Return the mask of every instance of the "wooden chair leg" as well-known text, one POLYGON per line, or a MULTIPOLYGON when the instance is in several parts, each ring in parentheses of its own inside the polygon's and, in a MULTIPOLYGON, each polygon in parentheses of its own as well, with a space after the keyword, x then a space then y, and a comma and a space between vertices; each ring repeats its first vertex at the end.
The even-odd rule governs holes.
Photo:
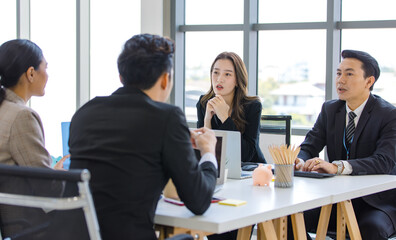
MULTIPOLYGON (((291 216, 292 225, 293 231, 294 239, 302 240, 306 240, 307 238, 304 219, 303 213, 297 213, 292 215, 291 216)), ((287 239, 286 237, 285 239, 287 239)))
POLYGON ((362 239, 358 225, 356 218, 356 216, 354 212, 351 200, 348 200, 343 202, 337 203, 340 204, 342 211, 343 212, 345 217, 346 223, 351 240, 360 240, 362 239))
POLYGON ((331 203, 330 205, 328 205, 322 206, 320 214, 319 221, 317 228, 316 235, 316 240, 325 240, 328 228, 329 221, 331 213, 332 205, 331 203))

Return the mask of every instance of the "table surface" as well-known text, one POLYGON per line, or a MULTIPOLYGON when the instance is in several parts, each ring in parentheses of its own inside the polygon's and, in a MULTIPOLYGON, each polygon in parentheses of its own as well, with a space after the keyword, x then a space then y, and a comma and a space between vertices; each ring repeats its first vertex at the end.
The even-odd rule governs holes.
POLYGON ((355 198, 391 189, 396 187, 396 176, 388 175, 366 175, 364 176, 338 176, 320 179, 298 177, 294 177, 294 186, 290 188, 275 188, 273 182, 268 186, 253 186, 252 179, 238 180, 227 179, 223 189, 216 193, 215 196, 233 199, 244 200, 248 202, 244 205, 235 207, 222 205, 213 202, 209 209, 202 216, 196 216, 183 206, 179 206, 168 203, 161 199, 158 204, 154 221, 156 224, 197 230, 214 233, 220 233, 240 228, 300 212, 314 208, 355 198))

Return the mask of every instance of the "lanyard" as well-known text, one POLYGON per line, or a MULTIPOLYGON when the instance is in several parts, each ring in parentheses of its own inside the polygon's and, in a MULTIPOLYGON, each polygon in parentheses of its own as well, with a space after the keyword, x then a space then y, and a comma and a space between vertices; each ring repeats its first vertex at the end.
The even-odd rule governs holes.
POLYGON ((346 136, 346 131, 344 127, 343 143, 343 145, 346 151, 347 159, 345 160, 349 160, 349 153, 351 145, 353 141, 354 136, 352 136, 350 143, 349 141, 349 145, 347 148, 346 144, 346 140, 345 142, 346 136))

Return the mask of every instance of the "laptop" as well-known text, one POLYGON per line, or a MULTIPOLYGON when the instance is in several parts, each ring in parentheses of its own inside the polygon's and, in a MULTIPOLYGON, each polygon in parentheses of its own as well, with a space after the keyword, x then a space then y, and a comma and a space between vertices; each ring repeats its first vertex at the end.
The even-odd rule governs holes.
MULTIPOLYGON (((62 140, 63 156, 69 154, 69 148, 68 144, 69 136, 70 122, 61 122, 62 140)), ((64 162, 63 167, 64 165, 64 169, 69 169, 70 163, 70 158, 67 158, 64 162)))
POLYGON ((252 177, 252 171, 243 171, 241 167, 241 137, 240 132, 236 131, 232 131, 214 130, 216 136, 222 136, 226 141, 226 148, 225 152, 226 164, 225 168, 229 169, 228 170, 228 174, 227 178, 234 179, 241 179, 248 178, 252 177))
MULTIPOLYGON (((216 182, 215 192, 217 192, 221 190, 224 184, 225 180, 226 159, 227 134, 223 132, 216 132, 215 130, 215 134, 217 141, 215 151, 216 158, 218 167, 217 181, 216 182)), ((200 151, 196 149, 195 148, 195 152, 197 159, 201 159, 200 151)))

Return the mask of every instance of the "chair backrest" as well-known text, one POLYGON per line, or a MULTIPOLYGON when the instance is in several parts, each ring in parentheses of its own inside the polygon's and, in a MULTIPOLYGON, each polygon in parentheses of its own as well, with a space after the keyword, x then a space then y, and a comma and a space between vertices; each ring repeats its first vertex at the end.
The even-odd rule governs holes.
POLYGON ((40 230, 47 225, 51 223, 52 219, 48 217, 52 211, 56 212, 77 209, 82 209, 84 215, 89 236, 90 239, 101 239, 95 209, 89 187, 90 174, 88 170, 80 170, 58 171, 50 169, 4 165, 0 163, 0 222, 3 235, 7 239, 32 239, 30 235, 33 231, 40 230), (78 195, 70 197, 62 197, 65 183, 72 183, 77 185, 78 189, 78 195), (37 221, 40 215, 45 216, 43 219, 48 219, 47 223, 44 221, 37 221), (18 228, 8 227, 14 225, 18 222, 18 228), (10 229, 9 233, 3 229, 10 229), (26 222, 27 224, 22 224, 19 222, 26 222), (36 226, 36 222, 41 223, 36 226))
POLYGON ((273 144, 277 145, 284 144, 290 145, 291 139, 291 125, 292 115, 262 115, 261 117, 260 136, 260 140, 259 144, 262 151, 267 162, 268 163, 274 163, 267 147, 273 144))

